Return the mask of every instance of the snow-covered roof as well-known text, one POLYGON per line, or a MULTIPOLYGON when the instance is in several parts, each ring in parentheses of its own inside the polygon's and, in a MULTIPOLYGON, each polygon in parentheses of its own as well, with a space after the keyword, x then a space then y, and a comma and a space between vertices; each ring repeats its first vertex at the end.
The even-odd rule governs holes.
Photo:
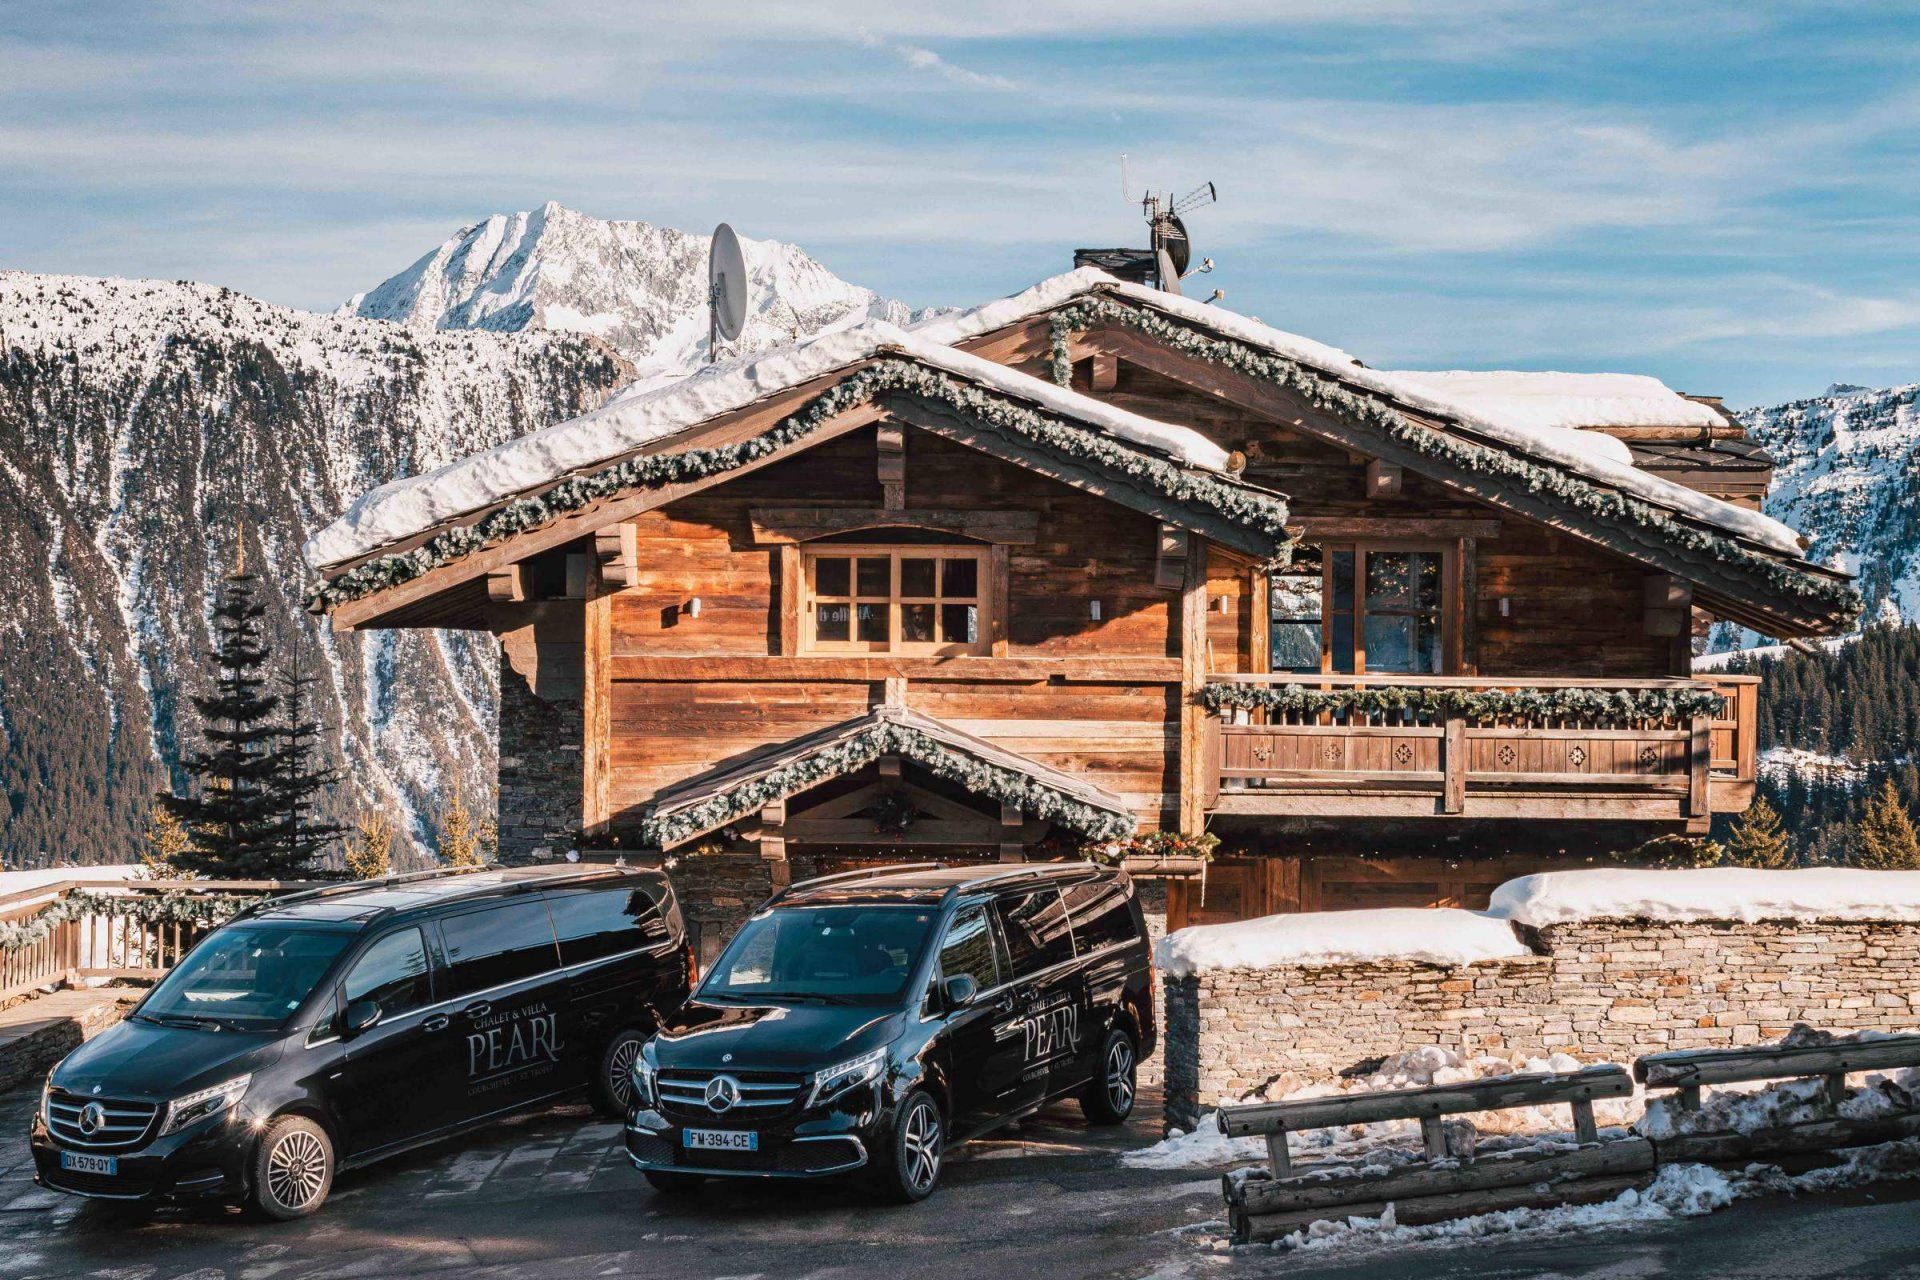
POLYGON ((1431 372, 1371 370, 1345 352, 1212 305, 1114 278, 1094 268, 1079 268, 973 309, 927 319, 907 331, 880 321, 818 336, 756 358, 714 364, 682 377, 649 379, 626 388, 601 408, 419 476, 395 481, 364 495, 307 544, 307 559, 315 568, 340 564, 579 470, 595 467, 716 417, 890 350, 1031 402, 1192 467, 1224 471, 1227 453, 1190 428, 1119 410, 1096 399, 954 349, 956 345, 1098 292, 1152 309, 1460 425, 1491 440, 1784 554, 1799 555, 1799 535, 1782 523, 1636 468, 1623 442, 1583 426, 1706 425, 1723 421, 1714 409, 1679 396, 1653 378, 1628 375, 1431 372))
POLYGON ((1920 871, 1879 871, 1845 868, 1774 870, 1727 868, 1664 870, 1610 868, 1529 875, 1504 883, 1494 892, 1488 912, 1522 924, 1537 926, 1606 919, 1642 919, 1662 921, 1746 921, 1779 920, 1920 921, 1920 871))
POLYGON ((513 440, 419 476, 393 481, 364 495, 307 543, 306 558, 314 568, 341 563, 582 469, 598 466, 702 423, 868 359, 892 352, 1032 403, 1193 468, 1225 473, 1229 453, 1192 428, 1150 419, 878 320, 809 339, 759 357, 709 365, 685 377, 649 380, 624 389, 597 410, 513 440))
POLYGON ((1484 913, 1455 909, 1388 908, 1276 915, 1242 921, 1184 928, 1161 940, 1156 951, 1156 965, 1170 976, 1184 976, 1205 970, 1399 961, 1438 964, 1459 964, 1532 955, 1507 921, 1484 913))

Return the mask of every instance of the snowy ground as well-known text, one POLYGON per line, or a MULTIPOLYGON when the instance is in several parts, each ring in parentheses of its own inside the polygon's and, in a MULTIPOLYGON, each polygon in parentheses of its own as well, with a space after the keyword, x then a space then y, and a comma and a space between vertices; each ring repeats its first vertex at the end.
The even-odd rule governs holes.
MULTIPOLYGON (((1232 1245, 1223 1218, 1178 1229, 1182 1238, 1203 1253, 1239 1255, 1279 1252, 1374 1251, 1491 1238, 1531 1238, 1661 1223, 1708 1214, 1749 1197, 1839 1190, 1882 1181, 1920 1177, 1920 1138, 1853 1150, 1833 1166, 1795 1174, 1763 1162, 1732 1171, 1703 1165, 1665 1166, 1649 1186, 1594 1205, 1504 1211, 1422 1226, 1400 1226, 1390 1210, 1380 1217, 1321 1221, 1271 1245, 1232 1245)), ((1828 1118, 1817 1079, 1706 1090, 1700 1110, 1683 1113, 1666 1095, 1601 1101, 1594 1106, 1603 1138, 1634 1132, 1658 1138, 1693 1132, 1742 1131, 1828 1118)), ((1372 1075, 1331 1084, 1278 1080, 1254 1100, 1294 1099, 1462 1082, 1518 1072, 1569 1071, 1584 1065, 1564 1053, 1545 1059, 1506 1059, 1491 1055, 1464 1057, 1435 1045, 1389 1058, 1372 1075)), ((1390 1167, 1424 1160, 1417 1121, 1395 1121, 1294 1134, 1290 1142, 1296 1173, 1320 1166, 1390 1167)), ((1560 1106, 1483 1113, 1447 1121, 1456 1148, 1484 1153, 1572 1144, 1568 1107, 1560 1106)), ((1191 1133, 1175 1132, 1159 1144, 1121 1157, 1132 1168, 1244 1170, 1265 1164, 1264 1138, 1227 1139, 1210 1112, 1191 1133)), ((1920 1069, 1890 1074, 1868 1073, 1850 1077, 1850 1091, 1838 1114, 1863 1120, 1920 1106, 1920 1069)))

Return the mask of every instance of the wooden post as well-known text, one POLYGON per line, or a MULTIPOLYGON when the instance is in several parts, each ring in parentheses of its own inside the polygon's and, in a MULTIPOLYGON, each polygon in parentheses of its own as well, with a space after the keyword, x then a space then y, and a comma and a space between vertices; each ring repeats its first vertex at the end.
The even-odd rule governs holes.
POLYGON ((757 839, 758 852, 762 859, 769 862, 784 862, 786 858, 786 843, 782 830, 786 821, 787 811, 786 800, 782 798, 763 806, 759 815, 761 829, 757 839))
POLYGON ((1437 1115, 1428 1115, 1420 1117, 1422 1140, 1427 1160, 1440 1160, 1448 1155, 1444 1121, 1437 1115))
POLYGON ((1464 718, 1458 715, 1449 715, 1444 722, 1444 735, 1442 748, 1443 784, 1442 812, 1450 814, 1458 814, 1464 811, 1468 761, 1464 718))
POLYGON ((877 476, 882 492, 882 505, 884 509, 897 511, 905 508, 904 429, 899 422, 883 421, 877 427, 877 476))
POLYGON ((783 544, 778 550, 779 596, 779 639, 781 656, 791 657, 799 655, 806 621, 802 614, 804 595, 802 580, 802 562, 799 545, 783 544))
POLYGON ((611 672, 611 596, 604 578, 597 580, 582 608, 583 625, 582 746, 582 793, 581 830, 584 838, 602 836, 610 819, 611 672))
POLYGON ((1290 1175, 1290 1160, 1287 1134, 1285 1128, 1278 1128, 1266 1135, 1266 1144, 1274 1179, 1281 1179, 1290 1175))
POLYGON ((1679 1108, 1684 1111, 1697 1111, 1701 1104, 1701 1085, 1682 1085, 1678 1090, 1676 1096, 1679 1108))
POLYGON ((1007 545, 998 543, 992 546, 989 556, 990 593, 987 624, 992 656, 999 658, 1008 657, 1009 647, 1010 553, 1007 545))
POLYGON ((1096 353, 1091 357, 1091 389, 1097 391, 1106 391, 1114 389, 1117 384, 1118 357, 1111 353, 1096 353))
POLYGON ((1571 1108, 1576 1140, 1581 1143, 1591 1143, 1599 1141, 1592 1100, 1588 1099, 1578 1099, 1571 1103, 1571 1108))
POLYGON ((1710 814, 1708 793, 1711 755, 1711 716, 1698 715, 1691 718, 1688 752, 1689 787, 1687 805, 1687 816, 1699 818, 1710 814))
POLYGON ((1180 692, 1179 827, 1182 834, 1195 835, 1204 832, 1206 781, 1200 776, 1205 766, 1205 729, 1208 716, 1196 699, 1207 678, 1207 597, 1208 543, 1203 536, 1190 532, 1180 603, 1180 645, 1182 676, 1180 692))
POLYGON ((486 573, 486 587, 489 600, 496 603, 521 603, 527 598, 523 563, 515 562, 486 573))
POLYGON ((1823 1075, 1825 1100, 1829 1106, 1837 1108, 1845 1101, 1847 1089, 1845 1072, 1838 1072, 1823 1075))

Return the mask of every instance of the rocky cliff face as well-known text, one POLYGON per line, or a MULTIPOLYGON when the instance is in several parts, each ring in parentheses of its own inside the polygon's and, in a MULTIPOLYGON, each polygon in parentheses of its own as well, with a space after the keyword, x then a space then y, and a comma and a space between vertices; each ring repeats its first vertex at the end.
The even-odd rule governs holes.
POLYGON ((196 728, 187 694, 206 686, 209 596, 239 555, 262 577, 275 645, 315 669, 332 760, 354 781, 337 796, 336 817, 364 803, 386 803, 424 838, 446 793, 457 784, 482 805, 490 794, 495 691, 490 637, 436 631, 337 637, 301 611, 303 541, 359 492, 593 407, 631 374, 628 364, 597 340, 569 333, 420 333, 382 322, 302 313, 203 285, 0 273, 0 548, 10 569, 0 600, 0 847, 12 861, 48 856, 112 862, 133 860, 151 801, 196 728))

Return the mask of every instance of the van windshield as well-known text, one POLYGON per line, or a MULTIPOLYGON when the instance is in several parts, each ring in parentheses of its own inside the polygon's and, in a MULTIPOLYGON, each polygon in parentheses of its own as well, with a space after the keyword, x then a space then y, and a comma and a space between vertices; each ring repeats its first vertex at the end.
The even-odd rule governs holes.
POLYGON ((169 1024, 186 1023, 255 1031, 278 1030, 303 1002, 356 935, 354 931, 238 925, 218 930, 196 947, 156 987, 137 1013, 142 1019, 169 1024))
POLYGON ((711 969, 699 990, 700 997, 721 1000, 784 1001, 878 1005, 899 1003, 929 937, 937 912, 930 908, 903 906, 780 907, 749 920, 711 969))

